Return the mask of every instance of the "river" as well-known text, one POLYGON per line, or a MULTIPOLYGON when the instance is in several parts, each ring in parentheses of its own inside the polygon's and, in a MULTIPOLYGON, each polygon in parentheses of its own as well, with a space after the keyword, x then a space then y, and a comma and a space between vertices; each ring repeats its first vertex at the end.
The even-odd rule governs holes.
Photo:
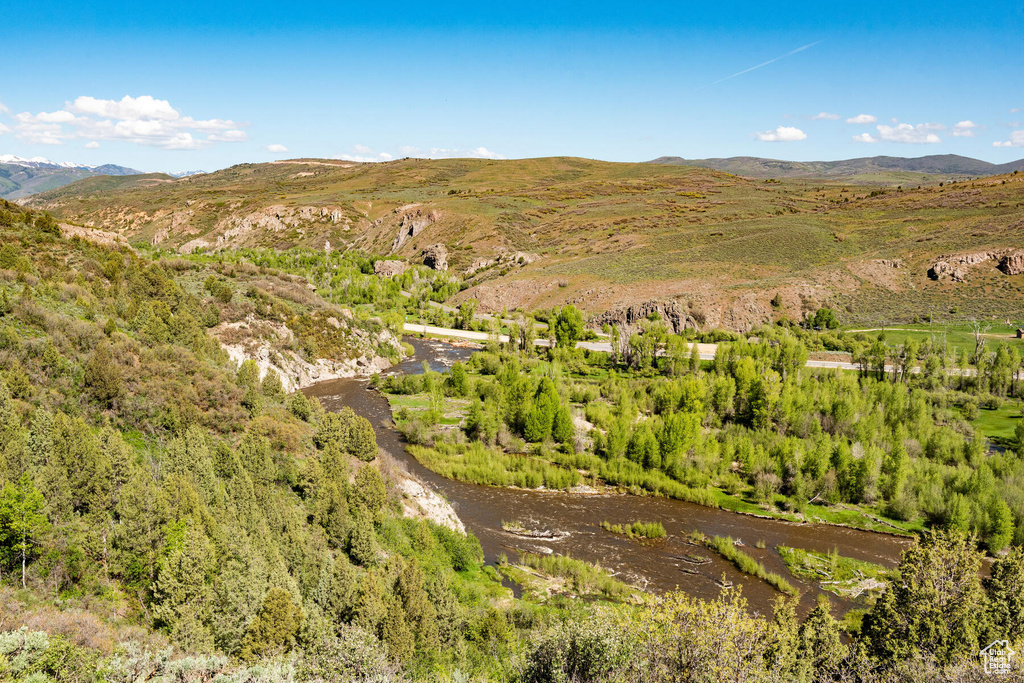
MULTIPOLYGON (((513 558, 517 550, 564 554, 601 564, 629 583, 654 591, 679 589, 700 598, 712 598, 721 591, 714 579, 723 577, 743 587, 743 594, 753 610, 767 615, 778 592, 760 580, 742 573, 711 551, 688 544, 685 537, 692 531, 741 539, 746 546, 742 549, 763 563, 767 569, 783 575, 802 592, 801 613, 813 608, 819 588, 790 575, 774 547, 783 545, 825 552, 837 547, 842 555, 894 567, 908 542, 904 538, 820 524, 803 524, 753 517, 665 498, 611 494, 591 495, 495 488, 446 479, 425 468, 406 451, 402 437, 393 428, 388 400, 368 387, 368 380, 344 379, 320 382, 305 390, 306 395, 318 397, 327 410, 337 411, 346 405, 372 422, 379 447, 428 486, 441 493, 452 505, 470 532, 479 537, 487 562, 494 562, 502 552, 513 558), (616 524, 637 521, 661 521, 669 535, 665 540, 642 543, 600 529, 603 520, 616 524), (544 529, 568 534, 557 540, 534 540, 513 535, 502 530, 502 521, 520 521, 527 529, 544 529), (696 567, 678 558, 691 553, 710 558, 710 563, 696 567)), ((454 361, 467 359, 474 351, 435 340, 407 338, 415 350, 414 355, 390 369, 387 373, 419 373, 425 360, 432 370, 445 371, 454 361)), ((829 594, 839 613, 855 605, 829 594)))

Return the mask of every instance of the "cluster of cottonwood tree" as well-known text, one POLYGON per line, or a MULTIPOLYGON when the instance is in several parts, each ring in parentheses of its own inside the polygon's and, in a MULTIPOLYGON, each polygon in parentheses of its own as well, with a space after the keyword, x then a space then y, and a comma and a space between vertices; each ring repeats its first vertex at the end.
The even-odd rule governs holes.
MULTIPOLYGON (((964 419, 964 406, 977 405, 977 395, 961 383, 999 390, 984 374, 965 378, 932 372, 858 373, 806 369, 808 351, 801 338, 785 329, 767 328, 755 344, 743 339, 720 345, 716 356, 706 369, 679 336, 669 336, 664 352, 628 369, 605 354, 555 348, 543 362, 517 348, 474 354, 467 371, 458 364, 446 378, 430 376, 389 378, 386 389, 398 393, 426 392, 471 398, 462 429, 470 439, 506 449, 523 447, 522 442, 559 445, 562 454, 544 451, 549 457, 573 470, 584 467, 608 482, 702 502, 713 502, 713 497, 700 493, 710 486, 799 513, 810 503, 863 505, 895 521, 925 520, 928 524, 975 533, 992 554, 1024 541, 1024 442, 994 452, 964 419), (587 422, 574 424, 573 411, 587 422)), ((911 348, 909 363, 926 362, 933 356, 911 348)))

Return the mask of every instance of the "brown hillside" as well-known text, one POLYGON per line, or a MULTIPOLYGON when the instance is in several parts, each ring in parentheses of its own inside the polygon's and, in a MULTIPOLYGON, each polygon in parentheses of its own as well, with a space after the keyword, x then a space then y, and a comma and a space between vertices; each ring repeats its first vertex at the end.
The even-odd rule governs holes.
POLYGON ((970 266, 963 281, 928 278, 928 270, 939 257, 1024 248, 1024 175, 1010 175, 910 189, 887 186, 849 186, 826 180, 758 180, 687 166, 608 163, 567 157, 513 161, 405 159, 373 165, 322 159, 241 165, 210 174, 141 185, 137 180, 109 178, 81 182, 33 197, 30 204, 46 208, 63 220, 120 233, 135 244, 183 250, 254 247, 354 248, 416 262, 428 246, 444 244, 452 272, 472 274, 471 288, 459 296, 479 298, 483 309, 548 306, 572 301, 592 312, 655 298, 676 297, 707 324, 742 329, 784 313, 792 317, 829 302, 842 308, 845 321, 868 323, 940 312, 958 316, 1019 316, 1024 276, 1004 274, 993 259, 970 266), (768 303, 779 292, 784 306, 777 312, 768 303))

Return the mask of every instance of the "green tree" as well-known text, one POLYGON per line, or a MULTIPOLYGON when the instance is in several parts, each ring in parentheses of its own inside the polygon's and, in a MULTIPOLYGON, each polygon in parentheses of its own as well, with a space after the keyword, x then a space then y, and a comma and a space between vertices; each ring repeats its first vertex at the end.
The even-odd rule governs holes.
POLYGON ((1006 502, 998 496, 993 496, 989 507, 988 522, 985 531, 985 544, 991 554, 995 554, 1007 547, 1013 539, 1015 529, 1012 511, 1006 502))
POLYGON ((240 365, 237 374, 236 380, 238 385, 243 388, 254 388, 259 386, 260 380, 260 370, 258 365, 253 359, 246 359, 240 365))
POLYGON ((864 620, 863 635, 871 653, 885 664, 892 665, 912 657, 934 656, 940 664, 946 664, 960 657, 977 655, 979 631, 983 625, 979 616, 984 614, 985 598, 978 575, 983 555, 975 550, 975 539, 956 532, 934 530, 925 533, 917 543, 903 553, 898 578, 893 581, 864 620))
POLYGON ((105 342, 97 346, 91 355, 86 365, 84 377, 85 385, 95 399, 106 406, 110 406, 123 392, 122 378, 120 369, 111 356, 109 345, 105 342))
POLYGON ((993 563, 990 577, 984 581, 984 587, 988 595, 990 612, 990 631, 983 642, 987 643, 996 639, 1005 639, 1018 643, 1024 636, 1024 549, 1016 547, 1009 554, 993 563))
POLYGON ((823 595, 819 597, 817 605, 800 626, 798 634, 798 659, 813 671, 817 680, 826 680, 833 674, 837 672, 842 661, 847 656, 847 648, 843 645, 839 626, 831 613, 831 604, 827 597, 823 595))
POLYGON ((451 395, 456 396, 466 396, 468 392, 468 380, 464 365, 460 362, 454 362, 445 383, 446 387, 451 395))
POLYGON ((572 442, 575 432, 571 412, 568 406, 562 405, 556 411, 552 427, 552 437, 555 441, 568 444, 572 442))
POLYGON ((301 608, 294 603, 290 592, 277 586, 268 591, 257 614, 249 626, 242 642, 240 658, 247 661, 251 661, 260 657, 269 657, 290 651, 294 646, 303 618, 301 608))
POLYGON ((152 587, 153 605, 152 613, 157 626, 166 629, 174 641, 185 651, 206 652, 212 651, 214 643, 209 627, 209 613, 212 594, 207 580, 212 572, 214 559, 211 545, 203 531, 180 524, 172 528, 157 575, 152 587))
POLYGON ((413 653, 415 646, 415 638, 406 618, 406 614, 400 600, 393 598, 387 606, 387 612, 381 626, 381 639, 387 646, 389 655, 394 659, 401 662, 409 659, 413 653))
POLYGON ((7 483, 0 493, 0 545, 6 557, 1 559, 20 561, 22 587, 26 588, 26 571, 28 560, 36 553, 43 538, 50 528, 49 522, 43 513, 44 501, 42 494, 35 488, 28 473, 21 476, 16 483, 7 483))
POLYGON ((573 348, 582 336, 584 323, 583 313, 573 305, 567 305, 558 310, 554 318, 554 332, 557 346, 561 348, 573 348))
POLYGON ((383 521, 383 514, 386 501, 386 489, 384 481, 379 471, 373 466, 367 465, 361 467, 355 478, 353 493, 356 504, 369 513, 376 524, 383 521))
POLYGON ((308 422, 312 415, 312 407, 307 397, 301 391, 297 391, 287 398, 287 408, 290 413, 299 419, 308 422))
POLYGON ((272 368, 267 371, 262 381, 261 386, 261 393, 265 396, 275 401, 281 401, 284 397, 284 389, 279 374, 272 368))
POLYGON ((364 510, 357 510, 355 517, 355 523, 351 531, 348 546, 348 553, 352 560, 363 566, 369 566, 376 560, 376 538, 370 513, 364 510))

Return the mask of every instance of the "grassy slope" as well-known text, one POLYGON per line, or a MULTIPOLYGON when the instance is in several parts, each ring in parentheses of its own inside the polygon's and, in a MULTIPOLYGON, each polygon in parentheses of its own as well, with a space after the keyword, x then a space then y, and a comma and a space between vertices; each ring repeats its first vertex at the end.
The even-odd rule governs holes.
POLYGON ((871 195, 871 187, 798 179, 770 183, 711 170, 658 164, 617 164, 572 158, 513 160, 400 160, 383 164, 353 164, 328 160, 236 166, 216 173, 169 182, 111 179, 85 181, 33 198, 33 205, 46 206, 61 217, 121 231, 142 242, 159 238, 170 248, 200 237, 211 240, 253 212, 271 207, 274 216, 307 206, 337 211, 341 220, 299 220, 285 230, 261 230, 228 238, 235 246, 348 245, 387 254, 405 213, 434 214, 436 221, 403 245, 397 257, 412 259, 428 244, 446 243, 453 270, 461 272, 477 258, 492 257, 499 247, 538 254, 545 258, 529 266, 487 270, 464 297, 477 296, 485 308, 550 305, 572 300, 596 311, 657 296, 677 295, 710 313, 710 322, 741 328, 752 319, 772 315, 767 300, 782 291, 786 315, 800 316, 801 308, 830 301, 846 308, 845 322, 874 324, 900 310, 900 320, 938 310, 955 317, 1010 315, 1024 290, 1021 276, 1007 278, 990 265, 976 267, 967 283, 932 282, 925 276, 930 260, 941 253, 1021 245, 1024 225, 1019 216, 1024 194, 1021 175, 871 195), (906 267, 879 273, 864 264, 875 258, 903 258, 906 267), (736 321, 718 309, 746 296, 745 313, 736 321))

